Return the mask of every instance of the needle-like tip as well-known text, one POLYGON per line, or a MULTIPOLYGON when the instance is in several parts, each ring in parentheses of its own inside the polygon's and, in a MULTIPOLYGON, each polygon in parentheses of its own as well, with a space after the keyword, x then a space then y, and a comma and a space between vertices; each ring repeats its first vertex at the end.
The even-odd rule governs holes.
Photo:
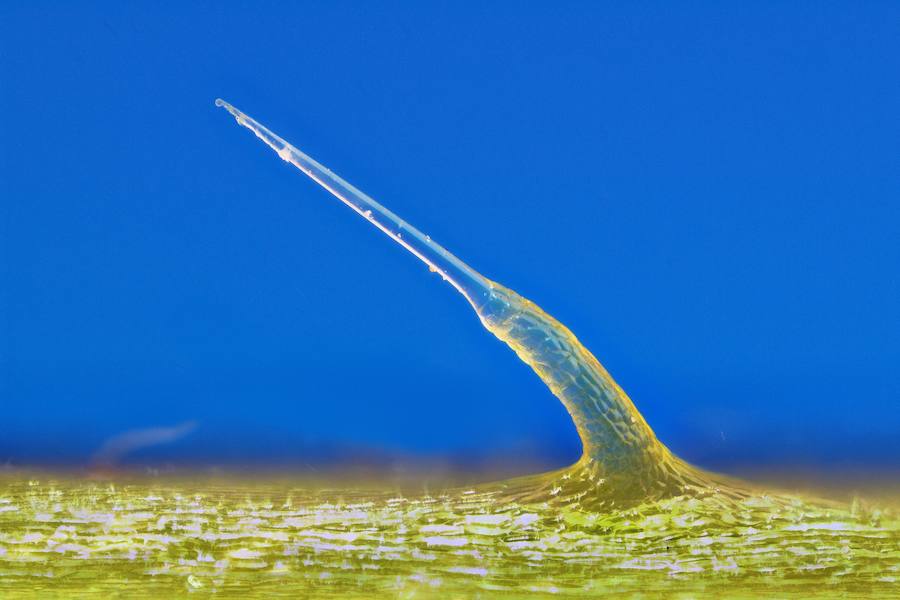
POLYGON ((236 118, 239 118, 241 114, 236 108, 229 103, 218 97, 215 101, 215 105, 218 107, 223 107, 231 114, 236 118))

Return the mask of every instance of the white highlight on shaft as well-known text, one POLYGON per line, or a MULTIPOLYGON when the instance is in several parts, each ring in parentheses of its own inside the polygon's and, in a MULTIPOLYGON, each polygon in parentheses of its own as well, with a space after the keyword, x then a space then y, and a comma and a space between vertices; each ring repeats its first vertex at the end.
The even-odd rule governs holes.
POLYGON ((214 104, 224 108, 233 115, 238 123, 250 130, 261 140, 274 150, 282 159, 296 167, 395 241, 428 265, 431 270, 439 273, 465 297, 476 310, 484 303, 491 290, 491 282, 478 273, 430 238, 364 193, 253 119, 222 99, 217 99, 214 104))

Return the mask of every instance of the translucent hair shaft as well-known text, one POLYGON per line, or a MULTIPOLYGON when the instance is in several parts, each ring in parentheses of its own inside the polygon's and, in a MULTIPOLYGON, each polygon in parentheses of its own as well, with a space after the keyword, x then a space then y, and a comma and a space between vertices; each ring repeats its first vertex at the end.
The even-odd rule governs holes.
POLYGON ((340 200, 422 261, 428 265, 429 269, 438 273, 461 293, 476 310, 484 304, 490 295, 492 283, 422 232, 318 162, 283 139, 263 125, 222 99, 216 99, 216 105, 226 109, 233 115, 239 124, 250 130, 277 153, 284 160, 294 165, 340 200))

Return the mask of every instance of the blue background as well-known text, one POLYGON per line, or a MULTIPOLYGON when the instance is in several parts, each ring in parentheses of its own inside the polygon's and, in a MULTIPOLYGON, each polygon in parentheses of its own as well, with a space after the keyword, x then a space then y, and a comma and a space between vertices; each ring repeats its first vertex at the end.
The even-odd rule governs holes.
POLYGON ((572 329, 627 390, 662 440, 678 453, 705 466, 897 466, 900 447, 898 302, 900 142, 900 5, 894 2, 838 3, 569 3, 537 8, 515 3, 234 3, 4 3, 0 7, 0 148, 2 152, 0 296, 0 463, 83 465, 102 440, 123 430, 197 420, 198 430, 179 442, 137 453, 132 460, 181 464, 272 464, 306 468, 340 458, 406 457, 484 464, 562 465, 578 456, 579 443, 564 409, 508 349, 485 332, 464 301, 425 268, 274 155, 212 103, 220 95, 332 168, 491 277, 528 296, 572 329))

